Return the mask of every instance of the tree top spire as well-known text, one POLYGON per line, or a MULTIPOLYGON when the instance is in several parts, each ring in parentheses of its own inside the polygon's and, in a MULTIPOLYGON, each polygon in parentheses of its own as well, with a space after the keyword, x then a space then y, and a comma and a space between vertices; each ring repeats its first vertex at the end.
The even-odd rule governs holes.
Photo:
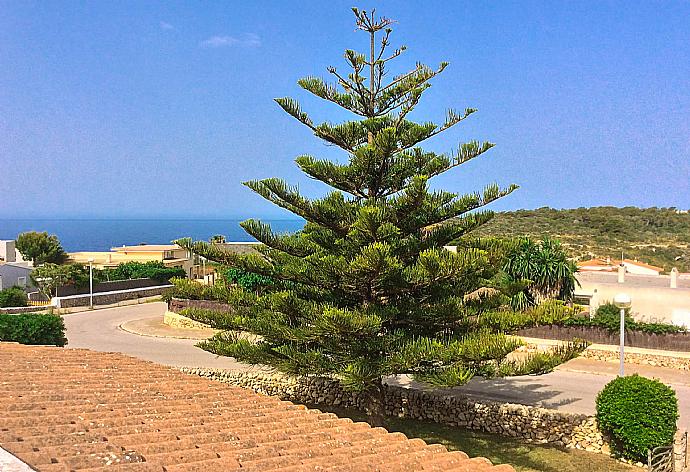
POLYGON ((384 17, 380 17, 377 21, 375 13, 377 11, 373 8, 369 14, 366 10, 360 10, 354 6, 352 10, 356 17, 356 24, 358 29, 372 33, 385 29, 389 30, 388 26, 396 22, 394 20, 384 17))

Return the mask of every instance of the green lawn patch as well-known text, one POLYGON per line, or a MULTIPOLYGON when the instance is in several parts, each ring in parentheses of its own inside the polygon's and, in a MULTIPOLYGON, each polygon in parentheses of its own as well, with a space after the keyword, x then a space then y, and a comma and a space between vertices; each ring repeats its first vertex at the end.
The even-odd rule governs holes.
MULTIPOLYGON (((442 444, 450 450, 460 450, 472 457, 479 456, 486 457, 495 464, 511 464, 520 472, 580 472, 585 471, 632 472, 635 468, 617 461, 606 455, 524 442, 506 437, 428 422, 408 419, 385 418, 385 427, 392 432, 401 432, 410 438, 420 438, 431 444, 442 444)), ((361 412, 350 410, 326 408, 322 406, 312 406, 323 411, 330 411, 342 417, 348 417, 356 421, 366 421, 366 417, 361 412)))

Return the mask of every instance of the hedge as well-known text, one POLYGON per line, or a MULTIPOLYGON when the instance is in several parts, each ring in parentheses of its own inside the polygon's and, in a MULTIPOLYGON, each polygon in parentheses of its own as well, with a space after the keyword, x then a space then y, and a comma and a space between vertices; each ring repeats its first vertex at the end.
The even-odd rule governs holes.
MULTIPOLYGON (((565 320, 562 324, 566 326, 600 327, 607 329, 612 332, 618 332, 620 328, 620 309, 611 303, 600 305, 592 319, 575 317, 565 320)), ((634 320, 630 314, 630 309, 625 310, 625 321, 626 329, 641 332, 660 335, 669 334, 682 333, 687 331, 684 327, 665 323, 658 323, 638 322, 634 320)))
POLYGON ((22 288, 15 286, 0 290, 0 307, 22 307, 27 306, 28 302, 28 298, 25 292, 22 288))
POLYGON ((0 314, 0 341, 18 342, 22 344, 43 345, 51 345, 64 346, 67 342, 65 335, 65 328, 63 319, 59 315, 49 314, 41 314, 29 313, 27 314, 0 314))
POLYGON ((619 454, 630 460, 646 462, 648 450, 660 446, 667 446, 673 443, 678 415, 678 403, 674 390, 659 381, 636 375, 619 377, 607 384, 597 397, 596 402, 597 419, 601 429, 612 436, 614 446, 619 454))

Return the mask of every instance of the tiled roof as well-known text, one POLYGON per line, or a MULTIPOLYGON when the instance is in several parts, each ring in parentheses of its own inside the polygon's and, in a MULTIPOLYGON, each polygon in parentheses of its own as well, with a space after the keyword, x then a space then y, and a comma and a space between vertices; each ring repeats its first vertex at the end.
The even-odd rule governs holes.
POLYGON ((0 446, 42 472, 112 470, 117 472, 240 471, 318 471, 331 470, 354 471, 514 471, 509 465, 493 466, 484 458, 469 459, 463 452, 449 452, 441 445, 427 445, 424 441, 352 421, 221 383, 185 374, 171 368, 114 353, 0 343, 0 446))
MULTIPOLYGON (((577 262, 577 267, 590 267, 594 266, 607 267, 613 269, 621 264, 620 260, 611 259, 607 261, 600 259, 591 259, 589 260, 577 262)), ((662 267, 653 266, 642 262, 628 259, 623 259, 624 264, 633 265, 646 268, 660 272, 664 270, 662 267)))
POLYGON ((624 259, 623 262, 630 265, 635 265, 637 266, 646 268, 660 272, 664 270, 664 268, 651 265, 634 260, 626 259, 624 259))

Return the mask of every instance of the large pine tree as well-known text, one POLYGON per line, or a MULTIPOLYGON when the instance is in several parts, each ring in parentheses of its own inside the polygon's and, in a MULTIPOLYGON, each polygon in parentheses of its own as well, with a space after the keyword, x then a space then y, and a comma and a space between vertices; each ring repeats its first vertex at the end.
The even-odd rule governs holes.
POLYGON ((346 49, 347 75, 329 66, 334 85, 314 76, 299 80, 300 87, 355 114, 357 119, 339 124, 315 123, 292 97, 275 100, 289 114, 327 143, 339 147, 347 154, 347 162, 325 161, 305 154, 295 161, 307 175, 333 188, 324 198, 311 200, 302 196, 296 188, 277 178, 246 182, 248 188, 307 221, 303 229, 295 234, 274 234, 269 226, 253 219, 241 223, 244 229, 263 244, 259 254, 239 256, 225 252, 217 245, 186 240, 180 243, 212 260, 269 278, 274 282, 258 293, 236 288, 230 297, 236 309, 232 314, 192 311, 188 314, 226 331, 201 345, 207 350, 246 362, 271 366, 288 373, 327 376, 338 379, 347 388, 361 392, 370 400, 366 408, 375 418, 381 415, 382 378, 396 374, 411 374, 423 381, 450 386, 464 383, 475 374, 501 361, 517 344, 498 333, 468 328, 467 318, 476 315, 476 293, 494 273, 487 250, 467 245, 455 253, 443 247, 483 224, 493 216, 482 208, 516 189, 490 185, 480 192, 464 194, 429 190, 429 180, 488 152, 493 143, 473 141, 460 145, 451 156, 422 149, 419 144, 460 123, 477 110, 468 108, 461 112, 448 110, 443 124, 410 122, 409 116, 434 78, 448 66, 445 62, 434 69, 418 63, 413 70, 386 81, 388 62, 403 54, 405 47, 390 51, 391 20, 353 8, 358 29, 369 35, 369 51, 365 54, 346 49))

